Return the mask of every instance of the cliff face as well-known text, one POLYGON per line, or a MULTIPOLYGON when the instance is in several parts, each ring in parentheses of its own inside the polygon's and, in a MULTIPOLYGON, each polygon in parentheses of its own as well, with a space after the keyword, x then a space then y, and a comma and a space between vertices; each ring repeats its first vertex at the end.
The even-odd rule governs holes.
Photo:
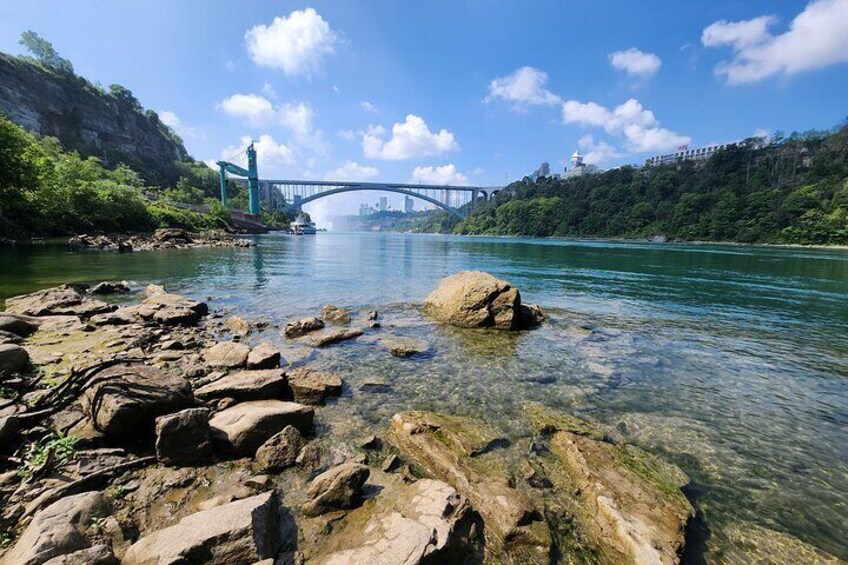
POLYGON ((0 53, 0 112, 22 127, 37 133, 58 138, 65 148, 76 151, 82 155, 99 157, 110 168, 122 162, 140 173, 147 183, 163 185, 173 184, 179 176, 173 161, 180 161, 189 157, 184 147, 154 115, 148 116, 130 104, 103 92, 81 77, 54 72, 37 64, 0 53))

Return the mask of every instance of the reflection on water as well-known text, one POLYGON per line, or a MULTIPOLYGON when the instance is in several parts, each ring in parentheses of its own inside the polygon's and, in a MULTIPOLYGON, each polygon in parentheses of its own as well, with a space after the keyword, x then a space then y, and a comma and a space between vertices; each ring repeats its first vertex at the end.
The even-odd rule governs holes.
MULTIPOLYGON (((66 282, 123 278, 143 284, 154 280, 200 298, 210 297, 212 306, 281 322, 300 315, 314 315, 323 304, 332 303, 360 310, 380 309, 385 332, 422 339, 432 346, 427 356, 399 361, 368 340, 323 350, 309 360, 344 374, 347 382, 345 397, 332 410, 321 411, 322 424, 354 437, 366 427, 382 427, 396 410, 429 408, 481 416, 497 423, 516 436, 529 433, 519 413, 522 401, 537 400, 614 424, 626 438, 664 454, 684 468, 698 484, 701 504, 712 532, 710 551, 719 551, 734 523, 750 522, 790 534, 847 559, 848 464, 848 253, 841 251, 394 235, 322 233, 314 237, 262 236, 253 249, 204 249, 132 254, 68 253, 56 246, 0 251, 0 297, 66 282), (517 285, 527 300, 541 305, 552 315, 552 322, 533 332, 509 334, 438 327, 422 317, 416 307, 441 277, 463 269, 484 269, 517 285), (387 393, 362 393, 358 385, 377 376, 392 386, 387 393)), ((284 342, 274 330, 251 338, 284 342)))

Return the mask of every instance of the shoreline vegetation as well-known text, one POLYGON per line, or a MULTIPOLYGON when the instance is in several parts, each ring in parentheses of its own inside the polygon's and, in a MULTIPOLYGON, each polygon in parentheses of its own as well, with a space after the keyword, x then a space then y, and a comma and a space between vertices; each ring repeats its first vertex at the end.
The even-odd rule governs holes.
MULTIPOLYGON (((375 433, 368 429, 355 442, 325 424, 337 404, 356 402, 359 395, 383 394, 391 383, 377 382, 351 391, 344 375, 322 369, 305 350, 348 347, 356 340, 379 347, 398 361, 425 353, 427 344, 398 336, 376 311, 363 312, 327 305, 317 317, 290 321, 248 320, 235 313, 211 312, 207 304, 151 284, 142 292, 123 283, 106 282, 93 286, 61 286, 9 299, 0 315, 3 398, 0 402, 0 496, 5 501, 0 516, 0 563, 82 562, 131 564, 169 561, 202 552, 207 563, 434 563, 676 563, 698 558, 705 548, 694 532, 703 527, 686 473, 660 457, 624 442, 615 429, 531 402, 521 407, 532 436, 511 441, 496 421, 414 410, 397 413, 375 433)), ((443 280, 421 305, 421 315, 472 333, 482 327, 525 332, 546 321, 541 308, 522 303, 518 289, 485 273, 466 271, 443 280)), ((835 563, 837 559, 784 533, 742 523, 729 526, 727 556, 744 561, 835 563)))

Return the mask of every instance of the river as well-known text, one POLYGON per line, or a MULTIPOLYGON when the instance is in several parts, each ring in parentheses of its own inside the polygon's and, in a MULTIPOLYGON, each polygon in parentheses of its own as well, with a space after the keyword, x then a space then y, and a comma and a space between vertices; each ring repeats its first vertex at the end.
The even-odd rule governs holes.
MULTIPOLYGON (((520 403, 534 399, 615 426, 626 439, 673 460, 691 476, 695 485, 689 492, 697 501, 710 533, 707 556, 720 556, 729 531, 751 523, 782 531, 848 560, 848 251, 834 250, 542 240, 358 233, 322 233, 312 237, 261 235, 252 249, 196 249, 129 254, 71 253, 56 244, 0 250, 0 298, 62 283, 125 279, 140 285, 159 281, 174 291, 209 300, 210 306, 278 323, 315 313, 329 302, 358 310, 378 309, 387 332, 421 338, 431 345, 430 353, 408 360, 395 359, 366 341, 329 348, 310 360, 342 373, 349 385, 327 425, 361 434, 363 428, 382 428, 394 412, 410 407, 481 416, 520 436, 528 433, 521 419, 520 403), (449 329, 426 321, 415 309, 440 278, 463 269, 485 270, 519 287, 526 302, 541 304, 552 319, 540 329, 517 334, 449 329), (377 375, 393 386, 389 394, 359 394, 354 384, 377 375)), ((275 330, 254 338, 283 342, 275 330)))

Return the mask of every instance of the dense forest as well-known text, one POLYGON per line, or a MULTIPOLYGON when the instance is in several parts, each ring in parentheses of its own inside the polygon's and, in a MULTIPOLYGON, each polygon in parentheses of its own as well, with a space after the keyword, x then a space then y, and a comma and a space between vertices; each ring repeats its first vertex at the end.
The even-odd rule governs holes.
MULTIPOLYGON (((33 55, 18 58, 22 64, 50 70, 51 76, 63 76, 74 92, 82 85, 91 93, 89 98, 74 98, 80 105, 90 98, 92 108, 80 107, 80 112, 101 112, 104 104, 146 124, 152 124, 154 137, 161 134, 164 138, 169 159, 145 159, 146 155, 121 157, 122 153, 114 151, 106 163, 99 157, 82 155, 75 144, 52 136, 30 132, 0 113, 0 237, 14 239, 38 236, 54 236, 86 232, 91 233, 144 232, 160 227, 182 227, 195 231, 229 226, 229 214, 218 204, 219 188, 218 174, 203 163, 192 159, 185 151, 178 136, 150 110, 145 111, 129 90, 119 85, 113 85, 107 90, 96 87, 74 73, 72 64, 57 53, 49 43, 31 32, 24 32, 22 42, 33 55), (202 214, 172 206, 172 202, 206 205, 212 211, 202 214)), ((229 188, 230 205, 237 209, 247 209, 246 190, 238 190, 232 182, 229 188)), ((263 218, 268 225, 285 225, 288 220, 282 213, 263 210, 263 218)), ((134 133, 149 141, 150 134, 146 125, 140 130, 135 126, 134 133)))
POLYGON ((432 214, 415 228, 419 231, 497 235, 638 238, 664 235, 670 239, 759 243, 848 244, 848 127, 847 123, 830 131, 813 131, 784 137, 778 133, 770 139, 752 139, 717 153, 706 162, 685 161, 672 165, 642 168, 625 166, 598 174, 588 174, 562 180, 547 176, 534 181, 528 178, 512 183, 461 222, 444 212, 432 214))

